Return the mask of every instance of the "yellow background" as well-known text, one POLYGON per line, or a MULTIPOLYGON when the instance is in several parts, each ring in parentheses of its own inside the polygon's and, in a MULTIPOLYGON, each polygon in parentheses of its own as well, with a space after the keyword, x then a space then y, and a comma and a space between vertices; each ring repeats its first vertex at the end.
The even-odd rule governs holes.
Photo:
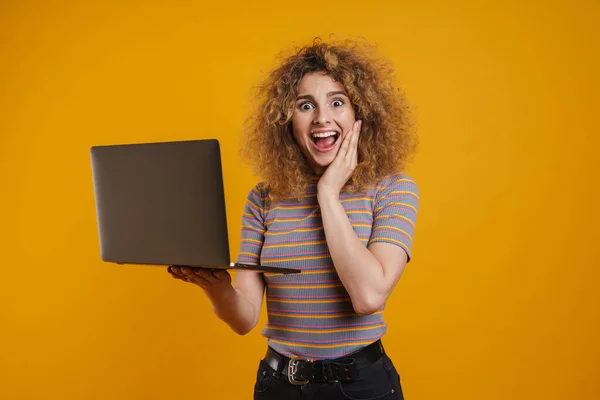
POLYGON ((256 366, 266 347, 259 329, 241 338, 216 319, 200 289, 171 279, 163 268, 102 264, 99 255, 89 153, 91 145, 217 137, 222 147, 232 253, 237 254, 239 221, 245 196, 257 180, 238 159, 238 136, 249 107, 250 89, 273 64, 279 50, 334 33, 341 37, 361 36, 379 45, 379 54, 391 59, 412 105, 421 141, 420 150, 408 173, 417 180, 422 194, 413 259, 387 306, 386 317, 390 327, 385 343, 399 370, 407 399, 596 399, 600 392, 598 207, 600 203, 598 171, 599 7, 591 1, 510 2, 367 1, 323 2, 295 1, 193 2, 113 1, 2 1, 0 5, 0 266, 0 399, 166 399, 251 398, 256 366))

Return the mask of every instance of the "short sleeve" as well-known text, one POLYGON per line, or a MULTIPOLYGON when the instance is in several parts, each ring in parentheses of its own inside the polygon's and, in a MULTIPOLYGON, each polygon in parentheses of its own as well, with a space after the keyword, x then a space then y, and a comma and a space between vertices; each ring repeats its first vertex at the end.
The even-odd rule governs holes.
POLYGON ((399 246, 405 250, 410 261, 412 254, 412 248, 419 198, 419 192, 416 184, 412 179, 405 175, 401 174, 397 174, 381 182, 376 195, 373 214, 373 226, 369 244, 381 242, 388 243, 399 246))
POLYGON ((265 195, 259 184, 252 189, 247 197, 243 213, 241 226, 240 247, 237 263, 260 264, 260 256, 264 240, 264 235, 266 230, 265 225, 265 216, 264 205, 265 195))

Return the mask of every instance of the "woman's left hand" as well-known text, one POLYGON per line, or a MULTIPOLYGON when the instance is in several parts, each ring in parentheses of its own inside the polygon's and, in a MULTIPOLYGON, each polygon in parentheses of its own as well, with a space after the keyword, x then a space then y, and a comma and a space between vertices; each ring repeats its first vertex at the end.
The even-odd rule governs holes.
POLYGON ((330 194, 338 196, 341 190, 351 176, 357 164, 357 152, 358 142, 362 121, 359 120, 354 122, 352 128, 345 136, 336 156, 332 162, 327 168, 318 183, 317 189, 319 194, 330 194))

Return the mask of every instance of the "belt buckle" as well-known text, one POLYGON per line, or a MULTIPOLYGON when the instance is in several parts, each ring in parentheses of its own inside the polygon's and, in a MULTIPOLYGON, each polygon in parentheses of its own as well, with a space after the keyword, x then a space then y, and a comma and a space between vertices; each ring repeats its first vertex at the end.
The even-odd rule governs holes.
POLYGON ((295 359, 290 359, 288 367, 288 378, 289 382, 293 385, 304 385, 310 382, 308 381, 310 380, 296 380, 294 376, 298 369, 297 365, 301 362, 312 362, 312 360, 305 359, 301 358, 293 358, 295 359))

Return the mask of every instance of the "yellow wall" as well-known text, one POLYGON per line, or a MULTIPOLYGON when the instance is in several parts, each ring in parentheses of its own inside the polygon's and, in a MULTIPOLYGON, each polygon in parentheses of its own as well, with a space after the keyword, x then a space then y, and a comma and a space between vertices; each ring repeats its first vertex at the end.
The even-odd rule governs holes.
POLYGON ((110 2, 5 0, 0 3, 0 237, 2 271, 0 277, 0 399, 157 399, 250 398, 257 364, 266 347, 259 330, 240 338, 216 320, 200 289, 170 279, 164 268, 103 265, 99 257, 89 155, 91 145, 217 137, 222 142, 232 251, 237 253, 239 220, 245 196, 256 180, 237 157, 238 132, 248 109, 249 91, 280 49, 318 35, 363 36, 379 45, 379 53, 392 59, 415 110, 422 148, 409 172, 419 182, 422 196, 413 259, 388 305, 389 333, 384 341, 399 368, 407 399, 593 399, 600 393, 598 226, 598 69, 598 7, 591 1, 539 2, 539 6, 517 2, 386 1, 306 2, 267 1, 209 4, 188 1, 170 2, 132 1, 110 2))

